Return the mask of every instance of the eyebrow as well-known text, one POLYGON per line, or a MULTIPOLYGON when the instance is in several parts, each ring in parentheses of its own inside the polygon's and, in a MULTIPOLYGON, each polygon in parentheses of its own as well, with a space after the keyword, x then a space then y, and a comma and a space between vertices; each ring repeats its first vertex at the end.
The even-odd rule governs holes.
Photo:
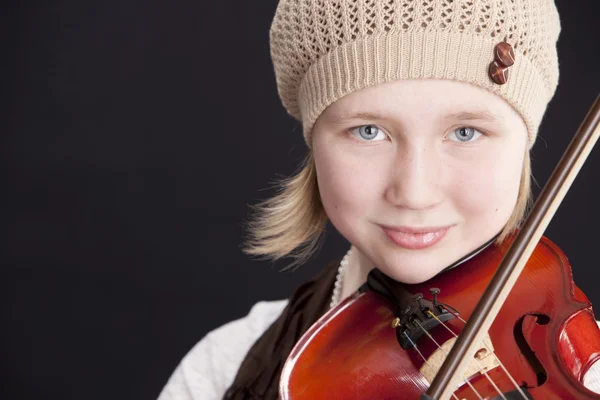
POLYGON ((378 113, 358 111, 359 112, 355 112, 345 113, 334 118, 333 117, 333 122, 342 122, 351 119, 377 120, 384 120, 390 118, 378 113))
POLYGON ((383 115, 375 113, 369 112, 358 112, 356 113, 355 113, 343 116, 343 118, 351 118, 370 119, 382 119, 386 118, 383 115))
POLYGON ((451 113, 445 116, 446 119, 472 121, 500 122, 503 119, 499 117, 486 110, 480 110, 473 112, 461 112, 451 113))

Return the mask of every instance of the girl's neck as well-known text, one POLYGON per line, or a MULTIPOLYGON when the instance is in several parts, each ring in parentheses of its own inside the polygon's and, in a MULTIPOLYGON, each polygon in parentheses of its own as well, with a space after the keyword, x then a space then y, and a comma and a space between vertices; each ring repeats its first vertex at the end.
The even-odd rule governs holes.
POLYGON ((352 251, 350 255, 346 269, 343 274, 342 287, 340 299, 340 302, 353 293, 367 280, 367 275, 373 267, 372 263, 359 251, 356 247, 352 246, 352 251))

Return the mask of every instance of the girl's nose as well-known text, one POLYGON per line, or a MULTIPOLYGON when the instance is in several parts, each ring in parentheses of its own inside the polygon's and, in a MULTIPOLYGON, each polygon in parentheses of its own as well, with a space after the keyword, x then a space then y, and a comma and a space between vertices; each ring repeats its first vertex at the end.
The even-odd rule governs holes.
POLYGON ((421 145, 408 145, 403 149, 399 149, 389 171, 389 178, 385 196, 387 201, 397 207, 415 210, 424 210, 432 207, 441 202, 442 198, 441 188, 444 174, 439 155, 435 150, 421 145))

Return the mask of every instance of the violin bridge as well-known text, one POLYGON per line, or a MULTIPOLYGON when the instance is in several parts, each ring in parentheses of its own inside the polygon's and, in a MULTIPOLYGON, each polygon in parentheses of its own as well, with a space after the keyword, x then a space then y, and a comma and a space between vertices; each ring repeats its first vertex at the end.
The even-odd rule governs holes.
MULTIPOLYGON (((494 348, 488 333, 484 338, 482 344, 475 353, 472 360, 469 363, 464 375, 467 378, 479 373, 487 372, 499 366, 499 362, 494 352, 494 348)), ((441 367, 446 357, 456 340, 455 336, 444 343, 429 356, 427 360, 420 369, 421 373, 431 385, 434 378, 441 367)))

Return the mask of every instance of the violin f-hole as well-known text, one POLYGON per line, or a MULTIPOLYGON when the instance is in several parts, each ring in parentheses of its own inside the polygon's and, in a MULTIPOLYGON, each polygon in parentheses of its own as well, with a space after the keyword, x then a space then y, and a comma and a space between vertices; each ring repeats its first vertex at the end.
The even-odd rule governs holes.
POLYGON ((545 369, 526 339, 523 329, 525 319, 534 318, 534 323, 538 325, 545 325, 550 322, 550 318, 544 314, 526 314, 518 320, 514 327, 514 337, 517 345, 522 354, 527 361, 537 377, 537 386, 541 386, 546 382, 548 375, 545 369))

